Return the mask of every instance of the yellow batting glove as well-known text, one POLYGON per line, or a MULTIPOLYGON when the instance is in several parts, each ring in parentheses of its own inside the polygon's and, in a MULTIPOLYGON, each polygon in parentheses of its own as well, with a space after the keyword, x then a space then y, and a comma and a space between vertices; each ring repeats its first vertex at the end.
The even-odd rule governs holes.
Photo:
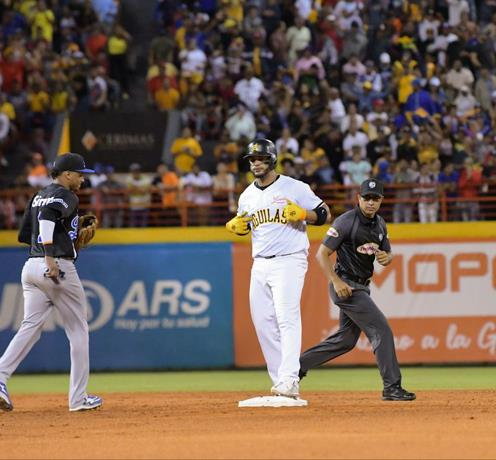
POLYGON ((238 215, 226 223, 226 229, 230 232, 241 236, 246 235, 250 232, 250 228, 249 224, 253 218, 246 216, 246 212, 241 215, 238 215))
POLYGON ((293 222, 304 221, 307 215, 307 211, 303 208, 287 199, 286 198, 287 204, 283 210, 283 214, 289 222, 293 222))

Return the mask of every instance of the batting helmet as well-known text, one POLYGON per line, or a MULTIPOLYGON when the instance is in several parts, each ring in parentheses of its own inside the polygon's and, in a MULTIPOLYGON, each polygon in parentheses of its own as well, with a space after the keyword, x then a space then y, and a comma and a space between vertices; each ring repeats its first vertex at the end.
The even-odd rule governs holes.
POLYGON ((277 151, 274 143, 270 140, 264 138, 256 139, 249 144, 247 148, 247 152, 243 158, 258 157, 267 157, 269 161, 269 166, 274 169, 277 159, 277 151))

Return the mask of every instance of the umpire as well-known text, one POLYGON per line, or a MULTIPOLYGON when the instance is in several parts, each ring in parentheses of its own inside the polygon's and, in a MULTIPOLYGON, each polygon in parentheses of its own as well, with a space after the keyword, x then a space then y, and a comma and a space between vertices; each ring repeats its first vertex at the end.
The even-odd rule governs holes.
POLYGON ((377 214, 383 200, 383 184, 375 179, 368 179, 361 184, 357 207, 345 213, 336 219, 319 248, 316 257, 328 281, 332 300, 340 309, 339 330, 317 345, 304 352, 300 358, 300 379, 306 375, 307 371, 352 350, 355 346, 362 330, 366 334, 372 346, 383 381, 384 387, 382 399, 393 401, 412 401, 417 396, 401 387, 401 375, 396 355, 393 334, 385 316, 371 298, 369 286, 374 268, 374 259, 384 266, 392 262, 391 248, 384 219, 377 214), (333 268, 330 259, 330 255, 337 251, 337 262, 333 268))

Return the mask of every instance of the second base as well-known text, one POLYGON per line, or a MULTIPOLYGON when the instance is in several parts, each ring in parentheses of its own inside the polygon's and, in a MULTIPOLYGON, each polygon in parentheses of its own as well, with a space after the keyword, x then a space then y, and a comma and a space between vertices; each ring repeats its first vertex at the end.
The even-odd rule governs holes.
POLYGON ((294 398, 282 396, 260 396, 241 401, 240 400, 237 407, 304 407, 308 405, 308 401, 298 398, 294 398))

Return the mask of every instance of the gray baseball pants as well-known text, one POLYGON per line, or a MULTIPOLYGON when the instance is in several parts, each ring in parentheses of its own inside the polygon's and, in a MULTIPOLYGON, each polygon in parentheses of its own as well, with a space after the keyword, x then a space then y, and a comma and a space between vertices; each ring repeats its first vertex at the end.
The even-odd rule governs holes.
POLYGON ((69 409, 81 405, 87 395, 86 390, 89 377, 89 340, 87 319, 87 305, 84 291, 73 261, 58 258, 57 263, 61 271, 66 273, 57 285, 53 280, 44 277, 46 266, 43 258, 31 258, 26 261, 22 271, 22 282, 24 298, 24 318, 18 331, 10 343, 0 360, 0 381, 4 383, 9 379, 40 337, 44 323, 54 308, 58 311, 62 319, 65 331, 70 343, 71 363, 69 399, 69 409))
POLYGON ((401 375, 396 355, 393 334, 386 318, 371 298, 369 288, 350 280, 344 280, 353 290, 353 295, 345 299, 338 298, 331 282, 330 291, 332 301, 340 308, 339 329, 336 333, 330 336, 320 343, 304 352, 300 358, 300 376, 304 376, 307 371, 352 350, 355 346, 362 330, 371 343, 385 388, 401 383, 401 375))

